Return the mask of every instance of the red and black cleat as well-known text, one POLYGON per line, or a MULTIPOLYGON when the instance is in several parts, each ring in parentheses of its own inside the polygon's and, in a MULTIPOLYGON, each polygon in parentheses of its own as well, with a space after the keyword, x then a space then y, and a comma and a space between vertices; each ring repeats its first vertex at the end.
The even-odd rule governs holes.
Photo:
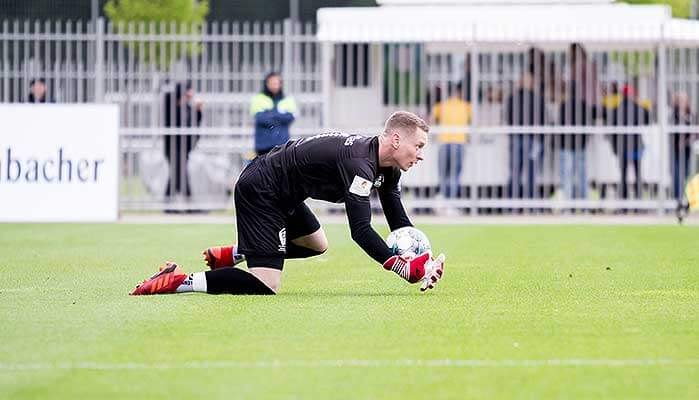
POLYGON ((144 282, 136 287, 129 295, 142 295, 165 294, 175 293, 177 289, 188 276, 175 263, 167 262, 165 266, 161 267, 159 272, 148 279, 144 280, 144 282))
POLYGON ((219 247, 212 247, 203 251, 203 255, 206 263, 212 270, 227 267, 232 267, 245 260, 244 255, 234 255, 235 251, 235 246, 221 246, 219 247))

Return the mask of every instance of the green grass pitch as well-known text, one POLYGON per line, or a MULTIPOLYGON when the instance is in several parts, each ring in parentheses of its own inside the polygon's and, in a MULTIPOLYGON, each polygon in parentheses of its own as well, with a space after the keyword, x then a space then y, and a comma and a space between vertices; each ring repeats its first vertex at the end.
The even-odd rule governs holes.
POLYGON ((699 230, 695 227, 653 226, 511 226, 421 225, 436 249, 447 254, 445 277, 436 290, 423 294, 369 259, 350 239, 346 225, 325 225, 331 245, 325 256, 286 263, 281 295, 266 297, 213 296, 202 294, 132 297, 127 295, 137 282, 154 273, 163 261, 171 258, 190 272, 205 269, 199 252, 209 245, 224 244, 234 238, 233 225, 0 225, 0 399, 61 398, 106 398, 305 399, 518 398, 699 399, 699 230))

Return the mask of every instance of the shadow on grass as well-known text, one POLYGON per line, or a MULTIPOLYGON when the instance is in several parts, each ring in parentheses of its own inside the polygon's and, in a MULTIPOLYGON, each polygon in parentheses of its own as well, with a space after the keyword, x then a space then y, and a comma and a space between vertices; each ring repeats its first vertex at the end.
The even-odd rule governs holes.
POLYGON ((378 292, 341 290, 335 291, 320 291, 310 290, 312 291, 284 292, 277 294, 277 296, 286 297, 297 297, 301 298, 322 297, 413 297, 421 294, 420 293, 400 292, 378 292))
POLYGON ((285 298, 298 298, 302 299, 323 298, 348 297, 353 298, 366 298, 381 297, 392 298, 413 297, 430 296, 418 292, 414 293, 408 292, 378 292, 342 290, 334 291, 329 290, 325 291, 320 291, 311 290, 307 291, 292 291, 288 292, 284 291, 273 296, 265 295, 233 295, 224 293, 220 294, 195 293, 193 292, 187 293, 146 296, 126 296, 134 299, 145 298, 158 298, 173 297, 182 298, 192 296, 209 296, 216 297, 245 298, 267 298, 271 299, 280 297, 285 298))

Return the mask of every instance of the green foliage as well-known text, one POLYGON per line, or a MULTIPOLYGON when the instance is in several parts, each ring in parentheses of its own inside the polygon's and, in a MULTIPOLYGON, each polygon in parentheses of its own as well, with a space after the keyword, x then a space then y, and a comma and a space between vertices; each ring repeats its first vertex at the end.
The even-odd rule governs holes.
POLYGON ((110 0, 105 4, 104 11, 114 26, 114 31, 120 33, 130 32, 130 26, 144 25, 144 31, 138 32, 150 35, 165 35, 170 34, 191 35, 191 41, 171 43, 164 40, 155 42, 152 47, 149 42, 129 41, 128 45, 132 48, 142 48, 141 55, 143 61, 153 63, 161 69, 167 69, 171 63, 185 55, 190 56, 199 52, 201 48, 197 39, 202 33, 202 27, 209 10, 208 0, 110 0))
POLYGON ((648 74, 653 68, 655 61, 655 53, 652 51, 636 51, 626 52, 621 51, 617 52, 612 52, 611 56, 613 61, 623 65, 627 77, 637 77, 648 74))
POLYGON ((637 4, 665 4, 669 5, 672 9, 672 13, 674 17, 683 18, 688 18, 690 15, 691 0, 623 0, 624 3, 637 4))
POLYGON ((400 45, 391 45, 383 45, 384 59, 389 61, 384 63, 383 79, 385 83, 384 90, 384 100, 385 104, 406 106, 412 106, 420 103, 420 96, 422 85, 421 63, 419 55, 423 50, 421 45, 416 52, 409 55, 401 52, 407 52, 407 47, 400 45), (403 63, 408 65, 401 65, 403 63))
MULTIPOLYGON (((642 75, 644 70, 647 71, 651 70, 655 61, 653 52, 647 51, 642 53, 634 52, 617 52, 612 55, 614 61, 622 63, 624 65, 627 75, 631 77, 642 75)), ((688 18, 690 15, 691 0, 623 0, 624 3, 635 4, 664 4, 669 5, 672 9, 673 17, 682 18, 688 18)))

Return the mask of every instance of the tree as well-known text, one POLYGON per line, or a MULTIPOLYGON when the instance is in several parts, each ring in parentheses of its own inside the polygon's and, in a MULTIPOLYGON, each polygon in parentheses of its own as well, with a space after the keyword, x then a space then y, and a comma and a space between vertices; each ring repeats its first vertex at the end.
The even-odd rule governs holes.
MULTIPOLYGON (((158 40, 153 45, 149 44, 142 46, 141 57, 143 62, 152 62, 161 69, 167 69, 173 61, 178 59, 184 55, 190 56, 197 53, 202 49, 197 39, 202 33, 202 29, 205 18, 209 11, 209 5, 207 0, 109 0, 104 7, 104 11, 112 23, 116 32, 127 33, 130 25, 143 25, 144 31, 138 32, 148 35, 170 34, 189 35, 193 36, 191 41, 174 45, 166 40, 158 40)), ((128 46, 135 48, 141 43, 137 41, 129 41, 128 46)))
POLYGON ((672 13, 674 17, 683 18, 688 18, 690 15, 691 0, 625 0, 622 2, 633 4, 666 4, 672 7, 672 13))

